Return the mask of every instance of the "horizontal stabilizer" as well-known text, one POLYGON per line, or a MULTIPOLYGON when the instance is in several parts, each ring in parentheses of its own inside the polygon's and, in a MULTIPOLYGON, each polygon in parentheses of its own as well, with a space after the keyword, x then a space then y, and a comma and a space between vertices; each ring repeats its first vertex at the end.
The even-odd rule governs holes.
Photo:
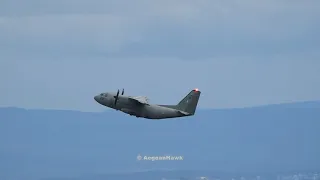
POLYGON ((176 111, 181 114, 186 116, 191 115, 189 113, 179 110, 176 111))

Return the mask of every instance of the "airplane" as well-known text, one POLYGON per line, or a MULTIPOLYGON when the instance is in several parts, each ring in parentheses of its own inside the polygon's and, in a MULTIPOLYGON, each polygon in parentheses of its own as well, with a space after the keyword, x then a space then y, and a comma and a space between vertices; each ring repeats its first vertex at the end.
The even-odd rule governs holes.
POLYGON ((183 98, 178 104, 174 105, 166 105, 150 104, 148 98, 144 96, 128 96, 124 95, 124 88, 120 96, 119 90, 115 93, 108 92, 104 93, 94 96, 94 100, 100 104, 107 107, 118 111, 119 110, 123 112, 132 116, 136 116, 138 118, 142 118, 158 120, 162 119, 183 117, 186 116, 192 116, 195 114, 198 102, 201 92, 197 89, 191 90, 188 95, 183 98))

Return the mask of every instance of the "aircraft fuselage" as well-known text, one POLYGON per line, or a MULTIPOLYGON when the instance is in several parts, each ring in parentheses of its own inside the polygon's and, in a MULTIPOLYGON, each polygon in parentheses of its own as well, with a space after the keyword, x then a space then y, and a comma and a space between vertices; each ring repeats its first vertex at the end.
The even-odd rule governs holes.
POLYGON ((149 119, 160 119, 173 118, 187 116, 191 116, 195 114, 196 109, 201 92, 197 89, 188 92, 190 93, 184 97, 178 104, 174 105, 163 105, 151 104, 148 102, 148 98, 140 96, 127 96, 123 95, 125 90, 123 90, 120 96, 119 89, 117 93, 111 93, 109 92, 105 93, 101 93, 93 98, 100 104, 107 107, 124 112, 125 113, 133 116, 146 118, 149 119))
POLYGON ((141 105, 129 100, 128 96, 119 95, 118 98, 116 105, 115 102, 115 97, 114 99, 115 94, 109 93, 102 93, 94 98, 98 103, 107 107, 117 110, 119 110, 125 113, 133 116, 146 118, 151 119, 160 119, 169 118, 180 117, 184 115, 180 113, 175 109, 170 108, 157 105, 153 104, 147 104, 141 105))

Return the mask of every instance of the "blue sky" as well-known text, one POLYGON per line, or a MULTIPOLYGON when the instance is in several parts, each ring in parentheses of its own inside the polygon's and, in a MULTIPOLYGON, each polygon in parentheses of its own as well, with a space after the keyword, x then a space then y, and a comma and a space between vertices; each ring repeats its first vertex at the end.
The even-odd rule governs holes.
POLYGON ((115 91, 124 87, 128 95, 147 95, 153 103, 176 103, 193 88, 198 88, 203 92, 198 107, 209 108, 243 107, 267 104, 320 99, 320 1, 314 0, 301 1, 277 0, 254 1, 250 0, 235 1, 203 0, 196 1, 186 0, 156 0, 152 1, 106 0, 13 0, 0 2, 0 106, 15 106, 29 108, 75 109, 85 111, 94 111, 104 109, 93 101, 93 96, 103 91, 115 91))

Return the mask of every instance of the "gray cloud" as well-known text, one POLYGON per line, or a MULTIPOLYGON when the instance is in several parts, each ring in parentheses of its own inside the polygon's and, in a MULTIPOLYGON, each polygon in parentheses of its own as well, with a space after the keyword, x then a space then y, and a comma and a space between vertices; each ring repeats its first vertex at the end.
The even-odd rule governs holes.
POLYGON ((85 1, 80 1, 27 1, 9 1, 3 6, 0 27, 2 43, 8 49, 12 48, 27 52, 36 51, 70 53, 82 52, 91 55, 99 53, 113 57, 152 56, 191 58, 199 57, 206 58, 218 56, 254 54, 270 54, 303 51, 315 47, 319 48, 320 37, 316 34, 320 31, 319 14, 318 8, 320 5, 319 1, 263 1, 258 3, 254 1, 154 1, 97 1, 85 1))
POLYGON ((202 90, 201 107, 213 107, 218 108, 251 106, 265 104, 320 99, 319 72, 320 63, 317 58, 308 57, 307 61, 301 61, 301 57, 280 56, 271 58, 266 61, 257 60, 251 57, 213 58, 206 61, 186 61, 175 59, 160 58, 150 59, 133 58, 125 59, 106 59, 102 58, 84 59, 79 63, 74 59, 65 59, 58 61, 51 59, 44 61, 40 58, 29 60, 24 63, 18 58, 6 61, 0 70, 6 76, 0 76, 0 80, 5 89, 1 89, 2 105, 18 105, 23 107, 79 109, 89 111, 103 108, 93 102, 93 96, 103 91, 115 91, 120 88, 125 88, 127 94, 148 96, 153 103, 177 103, 190 89, 198 87, 202 90))
POLYGON ((56 0, 46 1, 34 0, 30 1, 15 0, 11 1, 2 1, 0 5, 0 81, 2 85, 0 92, 1 106, 14 105, 25 107, 67 108, 71 109, 94 110, 99 109, 92 99, 93 95, 102 91, 116 90, 123 87, 131 94, 148 95, 155 103, 175 103, 189 90, 197 85, 203 92, 201 107, 237 107, 293 101, 319 99, 320 95, 319 68, 320 29, 319 16, 320 1, 279 1, 273 0, 256 2, 251 0, 239 1, 211 1, 207 0, 195 1, 188 0, 130 1, 118 0, 114 1, 56 0), (23 99, 16 95, 23 92, 23 99))

